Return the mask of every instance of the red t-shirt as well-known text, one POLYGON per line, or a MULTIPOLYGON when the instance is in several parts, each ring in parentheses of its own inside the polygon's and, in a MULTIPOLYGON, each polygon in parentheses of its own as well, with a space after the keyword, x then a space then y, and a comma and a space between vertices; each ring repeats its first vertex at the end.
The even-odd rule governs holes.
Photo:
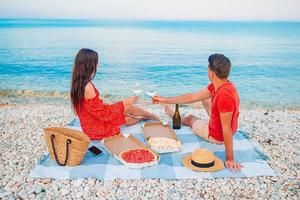
POLYGON ((229 112, 233 112, 232 116, 231 125, 232 134, 234 134, 237 130, 238 125, 239 107, 239 96, 234 84, 229 81, 225 83, 216 91, 214 86, 213 83, 209 84, 207 87, 211 94, 211 114, 209 122, 209 135, 215 139, 219 141, 224 141, 221 121, 220 117, 220 113, 229 112))

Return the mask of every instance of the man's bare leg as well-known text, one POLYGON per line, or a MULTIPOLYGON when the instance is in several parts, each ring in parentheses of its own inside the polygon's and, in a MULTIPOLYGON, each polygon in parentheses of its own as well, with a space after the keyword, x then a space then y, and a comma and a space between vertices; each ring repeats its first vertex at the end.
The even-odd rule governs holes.
MULTIPOLYGON (((192 115, 188 115, 188 116, 182 118, 181 121, 183 125, 187 126, 192 127, 193 123, 197 120, 198 120, 198 118, 192 115)), ((165 110, 166 114, 172 118, 174 114, 174 110, 169 106, 165 106, 165 110)))
POLYGON ((202 103, 208 115, 209 116, 210 116, 211 108, 211 98, 205 100, 203 100, 202 103))

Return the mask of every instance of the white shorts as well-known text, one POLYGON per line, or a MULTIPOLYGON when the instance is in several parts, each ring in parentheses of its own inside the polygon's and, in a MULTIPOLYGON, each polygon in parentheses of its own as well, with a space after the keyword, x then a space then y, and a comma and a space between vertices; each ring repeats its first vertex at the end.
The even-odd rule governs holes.
POLYGON ((199 136, 205 140, 212 143, 217 144, 224 144, 224 142, 220 141, 219 141, 215 139, 209 135, 209 130, 208 123, 198 119, 198 120, 195 121, 192 126, 192 129, 194 133, 195 134, 199 136))

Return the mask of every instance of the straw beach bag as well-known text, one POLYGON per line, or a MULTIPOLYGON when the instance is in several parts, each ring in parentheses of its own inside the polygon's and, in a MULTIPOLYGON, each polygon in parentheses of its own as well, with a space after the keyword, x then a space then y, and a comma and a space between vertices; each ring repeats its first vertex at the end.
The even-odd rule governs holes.
POLYGON ((89 145, 90 141, 89 137, 82 132, 67 128, 57 127, 52 127, 44 129, 45 138, 47 143, 48 149, 51 159, 55 160, 58 165, 63 166, 67 166, 65 165, 72 166, 79 165, 81 162, 86 152, 89 145))

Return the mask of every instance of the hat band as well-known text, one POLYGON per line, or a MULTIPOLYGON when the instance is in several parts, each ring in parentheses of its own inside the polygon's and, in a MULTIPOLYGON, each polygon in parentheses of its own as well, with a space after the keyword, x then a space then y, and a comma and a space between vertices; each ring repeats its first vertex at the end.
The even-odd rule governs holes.
POLYGON ((203 168, 208 168, 214 166, 214 161, 210 163, 204 163, 206 164, 200 163, 198 163, 192 160, 191 159, 191 164, 196 167, 203 168))

